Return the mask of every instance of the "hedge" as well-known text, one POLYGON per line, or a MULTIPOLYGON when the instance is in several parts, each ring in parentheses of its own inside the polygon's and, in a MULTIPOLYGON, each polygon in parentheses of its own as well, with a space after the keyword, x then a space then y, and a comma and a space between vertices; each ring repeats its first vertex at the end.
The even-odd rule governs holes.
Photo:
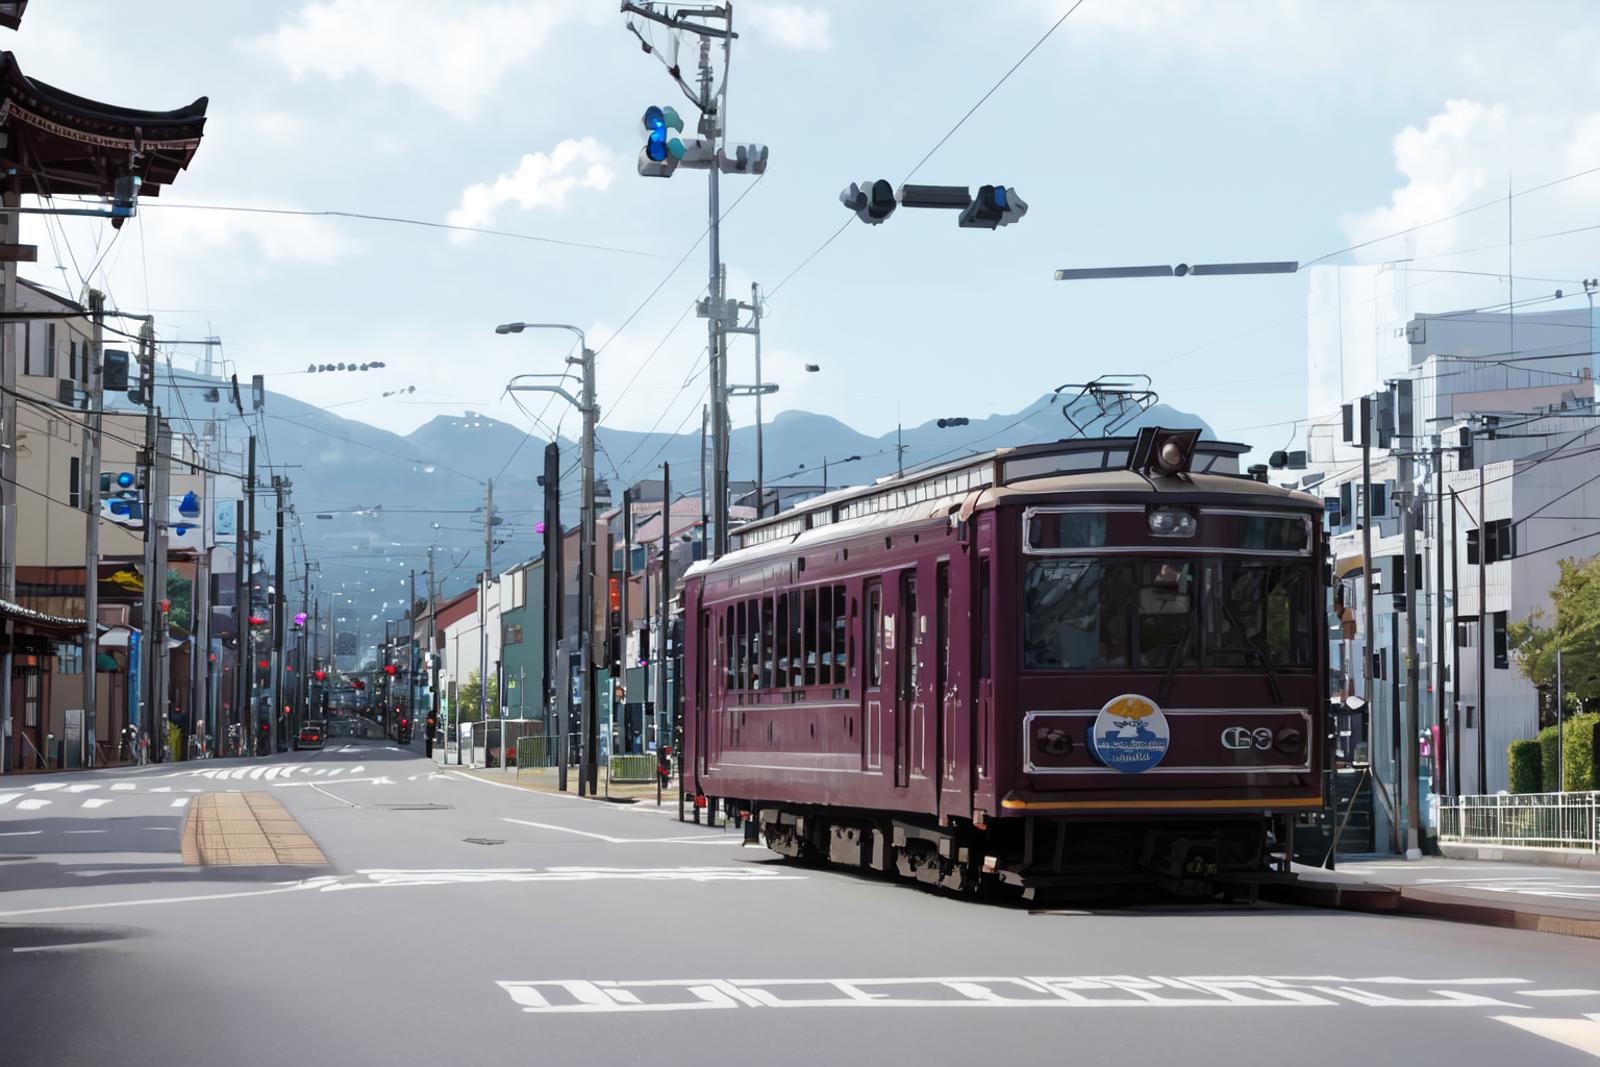
MULTIPOLYGON (((1540 781, 1547 791, 1558 791, 1558 781, 1564 781, 1564 789, 1571 791, 1583 791, 1597 788, 1594 743, 1596 728, 1600 723, 1600 714, 1573 715, 1566 720, 1563 728, 1564 738, 1564 749, 1561 754, 1565 765, 1559 780, 1557 774, 1557 761, 1558 757, 1557 728, 1553 725, 1540 730, 1537 740, 1539 747, 1540 781)), ((1513 792, 1523 791, 1513 788, 1513 792)))
POLYGON ((1518 794, 1542 792, 1542 747, 1539 740, 1525 739, 1512 742, 1508 747, 1508 770, 1509 792, 1518 794))

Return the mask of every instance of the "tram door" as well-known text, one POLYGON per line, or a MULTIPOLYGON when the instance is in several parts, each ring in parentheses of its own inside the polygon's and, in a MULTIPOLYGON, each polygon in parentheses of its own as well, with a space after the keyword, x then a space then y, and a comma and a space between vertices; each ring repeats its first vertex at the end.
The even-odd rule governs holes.
POLYGON ((922 705, 919 689, 919 658, 920 622, 918 614, 917 577, 914 568, 900 572, 900 588, 894 623, 895 684, 894 749, 895 785, 901 787, 909 786, 914 760, 920 765, 920 755, 914 746, 923 734, 920 725, 922 705))
POLYGON ((874 579, 866 582, 865 595, 864 631, 861 646, 865 652, 865 668, 863 677, 862 740, 863 770, 874 772, 881 770, 883 746, 883 727, 884 619, 882 580, 874 579))

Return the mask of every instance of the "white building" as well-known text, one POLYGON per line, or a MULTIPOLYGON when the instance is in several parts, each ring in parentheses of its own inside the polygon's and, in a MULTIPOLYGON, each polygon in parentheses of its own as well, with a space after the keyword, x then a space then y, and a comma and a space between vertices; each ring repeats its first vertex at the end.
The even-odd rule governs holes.
MULTIPOLYGON (((1420 585, 1406 606, 1418 612, 1419 718, 1425 788, 1473 793, 1506 788, 1506 745, 1539 730, 1539 695, 1518 670, 1504 636, 1509 625, 1542 611, 1548 614, 1559 559, 1600 553, 1600 418, 1594 406, 1592 322, 1588 309, 1510 315, 1472 311, 1404 317, 1404 296, 1382 268, 1319 268, 1313 271, 1308 349, 1308 471, 1294 483, 1325 497, 1348 638, 1337 643, 1333 662, 1344 691, 1366 694, 1372 708, 1364 749, 1359 728, 1348 738, 1344 757, 1368 759, 1390 796, 1394 796, 1397 710, 1407 701, 1404 609, 1396 611, 1404 557, 1400 498, 1406 497, 1403 452, 1411 454, 1420 585), (1372 450, 1370 507, 1362 505, 1360 447, 1345 441, 1343 408, 1403 380, 1410 384, 1410 411, 1397 410, 1396 429, 1410 432, 1372 450), (1362 599, 1362 532, 1371 512, 1374 634, 1367 638, 1362 599), (1479 601, 1477 543, 1484 523, 1490 548, 1483 570, 1485 597, 1479 601), (1371 689, 1367 692, 1362 663, 1368 647, 1374 651, 1371 689), (1463 430, 1470 430, 1471 455, 1458 454, 1463 430), (1477 663, 1480 644, 1484 657, 1483 688, 1477 663), (1459 740, 1459 782, 1453 769, 1459 740)), ((1379 809, 1377 845, 1387 842, 1386 816, 1379 809)))

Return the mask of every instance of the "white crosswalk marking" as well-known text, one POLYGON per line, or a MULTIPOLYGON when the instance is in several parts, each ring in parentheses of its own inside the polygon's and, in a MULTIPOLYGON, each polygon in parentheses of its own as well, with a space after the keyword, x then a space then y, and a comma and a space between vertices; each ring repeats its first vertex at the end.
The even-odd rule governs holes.
POLYGON ((281 774, 286 773, 284 769, 279 767, 273 767, 266 769, 264 777, 267 781, 275 779, 281 774))
POLYGON ((136 789, 135 783, 125 782, 120 782, 111 785, 110 788, 113 791, 130 791, 136 789))
POLYGON ((95 809, 110 804, 113 798, 89 798, 83 802, 82 807, 86 809, 95 809))
POLYGON ((181 808, 185 806, 189 803, 191 798, 187 797, 181 797, 174 799, 170 806, 174 808, 181 808))
POLYGON ((264 768, 258 767, 249 768, 248 777, 253 780, 261 778, 264 768))
POLYGON ((171 793, 171 787, 162 786, 153 788, 149 791, 152 793, 171 793))
POLYGON ((64 788, 64 783, 39 783, 30 785, 30 789, 35 792, 41 792, 61 789, 64 788))
POLYGON ((100 788, 99 784, 91 783, 81 783, 68 786, 66 792, 75 794, 92 791, 100 788))
POLYGON ((20 793, 5 793, 0 795, 0 807, 21 795, 20 793))
POLYGON ((36 810, 50 804, 50 799, 30 798, 20 801, 17 805, 18 810, 36 810))

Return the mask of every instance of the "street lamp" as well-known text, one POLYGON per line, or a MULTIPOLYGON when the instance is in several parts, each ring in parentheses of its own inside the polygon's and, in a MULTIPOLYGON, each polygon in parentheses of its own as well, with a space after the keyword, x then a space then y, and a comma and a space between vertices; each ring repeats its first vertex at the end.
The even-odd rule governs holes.
POLYGON ((1124 278, 1206 276, 1296 273, 1300 267, 1298 261, 1263 261, 1259 262, 1234 262, 1226 263, 1129 266, 1064 269, 1055 271, 1054 276, 1057 281, 1095 280, 1124 278))
MULTIPOLYGON (((556 393, 578 408, 582 416, 581 454, 582 488, 579 582, 579 606, 582 684, 581 772, 578 793, 593 792, 597 786, 596 737, 597 723, 595 712, 598 699, 595 668, 594 599, 596 502, 595 465, 595 428, 600 413, 595 396, 595 352, 589 348, 583 330, 569 324, 512 322, 495 326, 497 335, 519 334, 529 329, 558 329, 577 334, 582 354, 578 357, 567 356, 567 363, 580 365, 582 374, 581 397, 575 397, 560 384, 517 384, 525 379, 564 378, 568 375, 529 374, 516 376, 506 387, 507 391, 542 391, 556 393)), ((564 787, 566 761, 564 753, 560 759, 560 784, 564 787)), ((563 742, 566 736, 567 723, 560 725, 563 742)))

